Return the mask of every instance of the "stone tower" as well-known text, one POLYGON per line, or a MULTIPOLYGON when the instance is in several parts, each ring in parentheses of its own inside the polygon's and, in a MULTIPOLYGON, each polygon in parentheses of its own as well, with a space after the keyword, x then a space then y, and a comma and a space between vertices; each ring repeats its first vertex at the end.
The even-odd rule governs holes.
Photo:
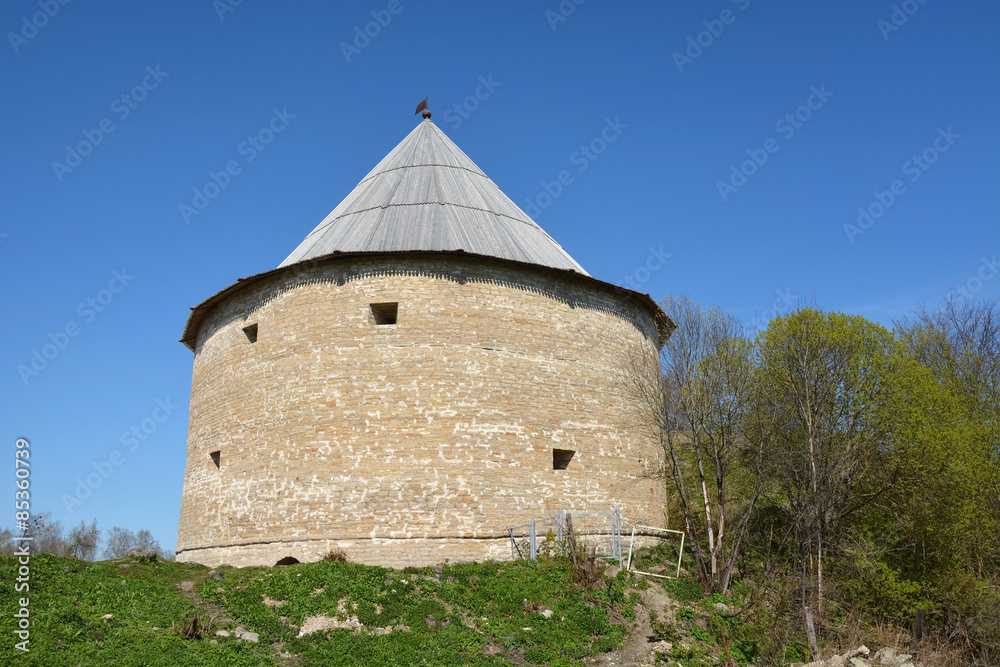
POLYGON ((660 523, 664 486, 645 475, 656 466, 660 448, 619 380, 629 354, 654 362, 673 325, 648 296, 592 278, 424 115, 425 119, 319 224, 277 269, 241 279, 192 309, 181 341, 194 351, 187 459, 176 558, 211 565, 271 565, 286 556, 310 562, 339 546, 353 561, 395 566, 510 557, 506 528, 561 510, 603 510, 619 503, 625 523, 660 523))

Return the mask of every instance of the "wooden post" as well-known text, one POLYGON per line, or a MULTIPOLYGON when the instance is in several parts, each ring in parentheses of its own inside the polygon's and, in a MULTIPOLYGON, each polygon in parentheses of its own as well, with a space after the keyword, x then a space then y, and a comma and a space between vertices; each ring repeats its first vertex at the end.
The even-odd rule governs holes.
POLYGON ((915 651, 922 638, 923 628, 926 614, 924 610, 918 610, 914 621, 913 630, 913 635, 910 644, 910 649, 915 651))
POLYGON ((819 660, 819 653, 816 636, 812 613, 809 606, 805 606, 804 609, 808 639, 812 656, 812 660, 816 661, 819 660))

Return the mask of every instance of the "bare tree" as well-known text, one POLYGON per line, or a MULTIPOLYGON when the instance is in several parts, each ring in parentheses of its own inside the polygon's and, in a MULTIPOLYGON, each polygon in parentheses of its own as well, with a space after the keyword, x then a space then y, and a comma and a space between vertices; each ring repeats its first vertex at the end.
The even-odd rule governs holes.
POLYGON ((5 527, 5 528, 0 529, 0 555, 13 555, 15 550, 15 544, 14 540, 15 534, 11 529, 5 527))
POLYGON ((32 517, 29 523, 29 528, 27 532, 32 538, 31 553, 48 553, 58 556, 67 556, 67 545, 64 535, 64 531, 59 521, 51 520, 51 513, 46 512, 32 517))
POLYGON ((81 519, 81 523, 70 530, 66 539, 65 555, 83 560, 93 560, 96 555, 101 533, 98 528, 96 518, 89 525, 81 519))
POLYGON ((752 345, 741 321, 715 307, 706 311, 688 298, 670 296, 661 305, 678 327, 662 349, 659 367, 654 372, 649 361, 634 356, 626 368, 626 388, 653 416, 647 421, 654 426, 664 453, 662 475, 673 482, 703 590, 726 594, 753 508, 759 496, 760 447, 748 447, 741 430, 744 407, 753 383, 752 345), (737 462, 748 451, 754 451, 748 475, 738 472, 737 462), (738 483, 742 492, 736 497, 731 496, 738 483))
POLYGON ((102 554, 103 559, 111 559, 123 557, 133 549, 151 550, 161 553, 161 547, 150 531, 143 529, 136 532, 116 526, 109 530, 106 540, 106 546, 102 554))

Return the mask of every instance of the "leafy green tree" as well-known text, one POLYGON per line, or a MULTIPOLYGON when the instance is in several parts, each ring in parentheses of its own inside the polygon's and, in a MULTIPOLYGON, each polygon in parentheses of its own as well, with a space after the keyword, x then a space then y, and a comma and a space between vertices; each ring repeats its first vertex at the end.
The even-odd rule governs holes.
POLYGON ((777 426, 758 435, 767 441, 763 456, 764 475, 770 482, 769 504, 781 511, 797 537, 802 603, 806 607, 814 600, 821 615, 824 596, 824 558, 831 546, 831 536, 839 535, 846 519, 882 492, 884 477, 878 474, 885 463, 891 435, 884 420, 893 390, 892 375, 900 363, 899 347, 890 331, 863 318, 805 308, 772 321, 759 338, 759 368, 752 401, 756 422, 777 426))

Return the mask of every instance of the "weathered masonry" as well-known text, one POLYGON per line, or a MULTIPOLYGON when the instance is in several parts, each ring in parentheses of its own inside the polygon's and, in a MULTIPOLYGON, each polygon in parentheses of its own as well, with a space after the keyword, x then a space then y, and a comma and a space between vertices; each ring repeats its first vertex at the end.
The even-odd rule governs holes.
POLYGON ((628 523, 658 524, 662 516, 663 485, 647 478, 657 461, 659 447, 633 399, 623 393, 619 376, 630 354, 654 360, 674 325, 648 296, 592 278, 430 121, 427 111, 423 120, 276 269, 240 280, 193 308, 181 341, 195 351, 185 478, 177 550, 178 560, 217 565, 271 565, 281 559, 316 560, 337 546, 358 562, 396 566, 510 557, 504 528, 557 510, 606 509, 617 502, 628 523))

